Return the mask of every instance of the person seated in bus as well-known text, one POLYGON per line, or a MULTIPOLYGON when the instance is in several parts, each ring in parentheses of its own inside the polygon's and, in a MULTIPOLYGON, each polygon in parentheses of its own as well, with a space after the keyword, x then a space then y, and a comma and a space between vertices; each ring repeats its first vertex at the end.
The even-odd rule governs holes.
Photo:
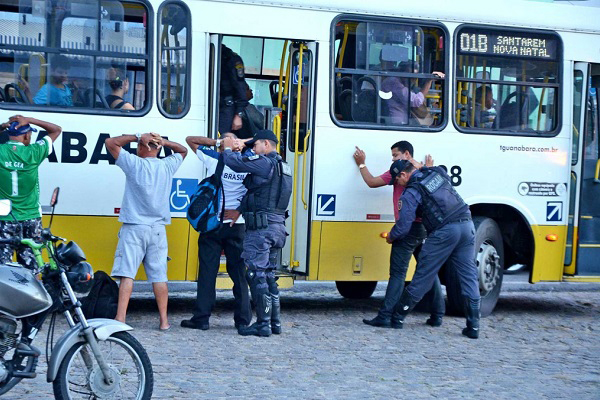
POLYGON ((107 80, 112 92, 104 98, 111 109, 131 110, 135 110, 132 104, 124 100, 125 93, 128 93, 129 87, 129 82, 125 68, 113 64, 111 68, 108 69, 107 74, 107 80))
MULTIPOLYGON (((491 87, 486 85, 480 85, 475 91, 474 120, 474 127, 489 129, 493 128, 495 118, 495 114, 493 111, 495 101, 493 97, 493 93, 491 87)), ((470 115, 466 123, 471 124, 471 119, 470 115)))
MULTIPOLYGON (((390 123, 394 125, 406 125, 409 121, 409 108, 417 108, 425 104, 425 98, 429 91, 434 79, 428 79, 418 92, 414 93, 410 88, 410 83, 408 78, 392 76, 383 80, 379 94, 382 99, 386 101, 390 123)), ((400 72, 411 72, 411 68, 412 62, 404 62, 400 64, 400 72)), ((432 74, 440 78, 444 78, 445 74, 435 70, 432 74)))
MULTIPOLYGON (((73 107, 73 94, 71 88, 67 85, 68 79, 68 74, 70 67, 70 60, 66 56, 60 55, 56 55, 50 59, 50 71, 49 82, 42 86, 33 98, 33 103, 40 105, 47 105, 69 107, 73 107)), ((31 95, 28 86, 25 86, 25 93, 29 98, 31 95)))
MULTIPOLYGON (((257 131, 265 128, 264 124, 264 116, 255 105, 249 103, 244 110, 242 116, 242 127, 238 130, 234 132, 239 139, 245 139, 252 138, 257 131)), ((247 82, 245 82, 246 90, 246 94, 248 101, 252 100, 254 98, 253 91, 250 87, 247 82)))

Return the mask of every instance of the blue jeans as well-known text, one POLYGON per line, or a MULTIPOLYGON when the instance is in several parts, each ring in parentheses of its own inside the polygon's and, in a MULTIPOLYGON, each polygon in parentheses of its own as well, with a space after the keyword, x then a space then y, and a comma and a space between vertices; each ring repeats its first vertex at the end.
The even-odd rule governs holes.
MULTIPOLYGON (((426 233, 422 223, 413 223, 407 236, 392 243, 392 247, 390 259, 390 275, 384 301, 379 311, 379 316, 383 318, 390 318, 404 288, 408 268, 411 257, 414 253, 416 259, 419 255, 421 244, 426 236, 426 233)), ((445 306, 439 278, 436 277, 434 283, 426 297, 426 301, 430 302, 430 310, 432 315, 444 316, 445 306)))

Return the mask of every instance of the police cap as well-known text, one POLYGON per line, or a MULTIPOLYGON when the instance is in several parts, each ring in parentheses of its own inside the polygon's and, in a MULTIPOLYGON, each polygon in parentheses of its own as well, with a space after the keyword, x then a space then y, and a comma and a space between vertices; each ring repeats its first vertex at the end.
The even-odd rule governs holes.
POLYGON ((253 137, 252 139, 246 142, 247 147, 252 147, 256 141, 261 140, 268 140, 272 141, 277 144, 279 142, 276 136, 272 131, 268 130, 259 130, 253 137))
POLYGON ((391 175, 392 179, 391 183, 393 184, 396 178, 402 171, 406 169, 409 164, 411 164, 410 161, 406 160, 397 160, 392 163, 392 164, 389 171, 391 175))

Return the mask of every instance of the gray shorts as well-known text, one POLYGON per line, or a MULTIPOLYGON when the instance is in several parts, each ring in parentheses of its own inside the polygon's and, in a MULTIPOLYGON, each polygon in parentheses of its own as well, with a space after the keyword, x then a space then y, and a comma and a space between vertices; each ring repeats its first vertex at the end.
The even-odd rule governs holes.
POLYGON ((148 282, 167 282, 167 264, 168 248, 165 225, 157 225, 151 226, 147 225, 123 224, 118 234, 119 239, 115 255, 113 267, 111 275, 116 278, 123 277, 134 279, 141 263, 143 262, 148 282))

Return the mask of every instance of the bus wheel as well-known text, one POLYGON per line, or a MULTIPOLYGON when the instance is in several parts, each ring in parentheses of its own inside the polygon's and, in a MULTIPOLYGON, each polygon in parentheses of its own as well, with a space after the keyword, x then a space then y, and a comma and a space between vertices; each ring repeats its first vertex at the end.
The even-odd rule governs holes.
POLYGON ((339 293, 342 296, 349 299, 366 299, 370 297, 373 293, 377 285, 377 281, 336 281, 336 286, 339 293))
MULTIPOLYGON (((503 278, 504 260, 504 251, 502 237, 499 227, 493 219, 484 217, 475 217, 473 220, 476 230, 475 239, 475 262, 478 270, 479 286, 481 297, 481 316, 485 317, 491 314, 498 300, 501 288, 503 278)), ((460 285, 455 271, 448 271, 448 277, 446 286, 448 297, 448 313, 456 315, 464 315, 463 308, 463 300, 460 289, 460 285)))

